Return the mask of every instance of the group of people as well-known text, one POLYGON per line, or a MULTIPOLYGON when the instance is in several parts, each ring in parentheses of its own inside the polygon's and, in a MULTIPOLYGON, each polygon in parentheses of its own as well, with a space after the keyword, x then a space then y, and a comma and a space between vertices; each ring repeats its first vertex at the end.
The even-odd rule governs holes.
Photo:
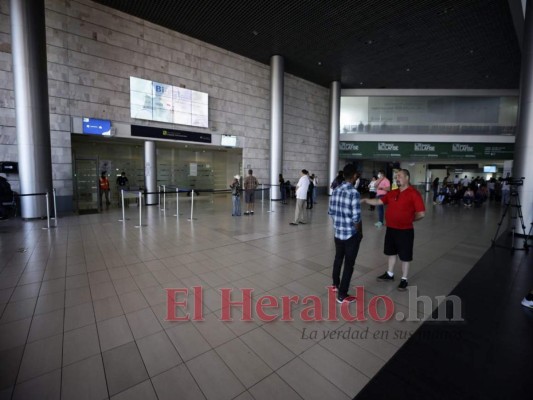
POLYGON ((377 194, 381 189, 385 194, 379 194, 374 198, 361 198, 359 193, 355 186, 358 177, 355 168, 352 164, 347 164, 343 170, 342 181, 339 180, 335 186, 330 199, 328 213, 332 217, 334 227, 335 255, 332 274, 332 289, 337 292, 337 303, 354 302, 356 298, 348 293, 350 283, 356 259, 363 236, 363 227, 361 215, 361 203, 379 207, 386 205, 387 230, 385 235, 384 252, 388 257, 388 270, 376 279, 381 282, 394 281, 394 269, 397 259, 401 261, 402 275, 398 288, 401 291, 407 290, 409 265, 413 258, 414 232, 413 222, 422 219, 425 215, 425 207, 422 197, 418 191, 410 185, 410 174, 408 170, 402 168, 395 176, 398 188, 390 191, 390 181, 385 182, 384 172, 380 171, 376 180, 381 182, 376 186, 377 194))
MULTIPOLYGON (((106 206, 107 208, 111 204, 110 199, 110 183, 108 177, 107 171, 102 171, 99 180, 99 205, 100 209, 103 209, 103 197, 105 197, 106 206)), ((129 181, 124 171, 122 171, 120 176, 117 177, 116 182, 117 188, 119 192, 122 190, 129 190, 129 181)), ((120 196, 119 199, 120 202, 120 196)))
POLYGON ((466 208, 475 207, 479 207, 488 200, 502 201, 503 204, 508 204, 510 197, 510 186, 507 179, 498 178, 500 179, 491 178, 487 181, 481 177, 471 179, 466 175, 461 179, 457 174, 451 182, 448 175, 443 179, 442 184, 437 176, 432 182, 433 200, 433 205, 460 205, 462 203, 466 208))
MULTIPOLYGON (((259 184, 257 178, 253 174, 253 169, 248 169, 248 176, 244 179, 243 184, 246 209, 244 213, 245 216, 249 216, 254 215, 255 199, 255 191, 259 184)), ((240 182, 240 175, 235 175, 232 182, 229 186, 232 192, 232 216, 241 216, 241 202, 240 198, 242 190, 240 182)))

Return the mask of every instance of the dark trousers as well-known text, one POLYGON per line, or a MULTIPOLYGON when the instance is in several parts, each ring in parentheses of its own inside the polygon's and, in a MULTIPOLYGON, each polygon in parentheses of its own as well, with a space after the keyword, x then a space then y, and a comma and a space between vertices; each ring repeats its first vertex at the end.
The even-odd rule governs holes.
POLYGON ((308 191, 307 193, 306 206, 307 209, 312 209, 313 207, 313 193, 312 191, 308 191))
POLYGON ((355 235, 345 240, 334 238, 336 251, 333 267, 332 277, 334 286, 339 287, 338 296, 341 298, 346 297, 348 292, 351 279, 354 269, 355 261, 359 250, 361 239, 361 235, 357 232, 355 235), (343 262, 344 260, 344 268, 342 274, 342 280, 340 276, 343 262))

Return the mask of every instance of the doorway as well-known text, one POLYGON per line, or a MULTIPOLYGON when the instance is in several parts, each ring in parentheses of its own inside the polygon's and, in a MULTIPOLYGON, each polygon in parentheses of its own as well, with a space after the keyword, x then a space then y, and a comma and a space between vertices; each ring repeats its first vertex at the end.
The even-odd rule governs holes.
POLYGON ((96 158, 91 158, 87 159, 81 158, 75 158, 75 201, 78 213, 81 214, 87 214, 98 213, 98 162, 96 158))

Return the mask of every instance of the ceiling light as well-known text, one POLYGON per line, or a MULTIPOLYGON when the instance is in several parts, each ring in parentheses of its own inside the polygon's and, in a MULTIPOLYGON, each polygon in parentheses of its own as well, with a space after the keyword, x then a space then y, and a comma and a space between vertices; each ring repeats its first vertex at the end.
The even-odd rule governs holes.
POLYGON ((410 72, 410 68, 406 68, 405 70, 406 72, 410 72))
POLYGON ((366 46, 367 45, 369 45, 373 44, 373 40, 369 40, 365 41, 366 46))
POLYGON ((259 34, 258 31, 254 30, 253 32, 252 30, 252 34, 255 36, 257 36, 259 34))
POLYGON ((320 61, 318 61, 317 65, 320 66, 322 66, 322 62, 320 61))
POLYGON ((363 85, 363 82, 362 81, 358 84, 363 85))

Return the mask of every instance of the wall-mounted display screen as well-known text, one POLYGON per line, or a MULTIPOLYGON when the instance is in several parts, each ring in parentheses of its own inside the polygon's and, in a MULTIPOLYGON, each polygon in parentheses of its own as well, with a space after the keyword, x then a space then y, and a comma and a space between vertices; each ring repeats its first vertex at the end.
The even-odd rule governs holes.
POLYGON ((237 138, 236 136, 228 135, 222 135, 221 138, 221 146, 232 147, 236 147, 237 145, 237 138))
POLYGON ((483 172, 486 173, 496 173, 497 171, 497 166, 493 165, 491 166, 484 166, 483 168, 483 172))
POLYGON ((85 116, 82 120, 82 133, 85 134, 101 135, 106 136, 111 136, 111 120, 105 120, 90 118, 85 118, 85 116))
POLYGON ((155 82, 134 77, 130 77, 130 109, 132 118, 164 122, 190 126, 208 127, 208 94, 166 84, 155 82))

